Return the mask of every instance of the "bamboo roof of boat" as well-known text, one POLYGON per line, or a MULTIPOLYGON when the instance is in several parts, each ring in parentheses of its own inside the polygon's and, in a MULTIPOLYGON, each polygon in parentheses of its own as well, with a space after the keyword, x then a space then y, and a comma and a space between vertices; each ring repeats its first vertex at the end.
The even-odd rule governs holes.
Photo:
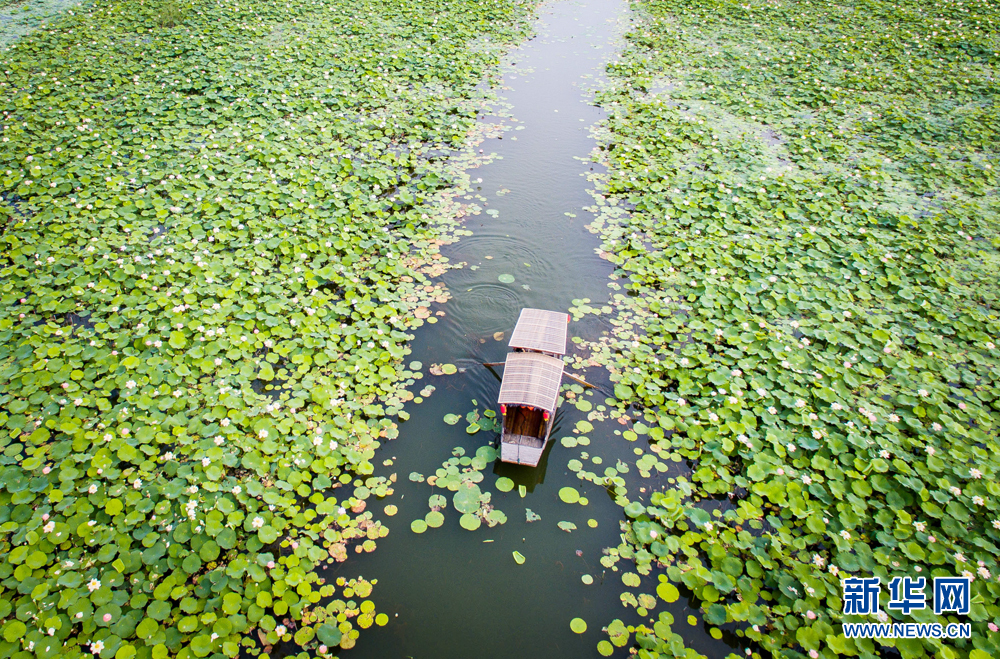
POLYGON ((508 353, 497 403, 509 405, 523 405, 550 411, 555 411, 563 372, 563 363, 561 359, 544 354, 528 352, 508 353))
POLYGON ((513 349, 533 350, 556 355, 564 355, 566 350, 568 314, 544 310, 525 308, 521 312, 508 346, 513 349))

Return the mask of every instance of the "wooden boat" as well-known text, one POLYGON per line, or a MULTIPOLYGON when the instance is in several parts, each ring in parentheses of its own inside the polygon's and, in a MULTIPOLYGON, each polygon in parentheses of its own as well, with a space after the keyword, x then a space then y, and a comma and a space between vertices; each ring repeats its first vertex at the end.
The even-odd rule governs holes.
POLYGON ((498 400, 503 421, 500 442, 500 459, 504 462, 533 466, 537 466, 547 444, 550 440, 563 372, 561 355, 565 354, 566 345, 568 314, 536 309, 523 309, 509 343, 512 350, 507 356, 498 400))

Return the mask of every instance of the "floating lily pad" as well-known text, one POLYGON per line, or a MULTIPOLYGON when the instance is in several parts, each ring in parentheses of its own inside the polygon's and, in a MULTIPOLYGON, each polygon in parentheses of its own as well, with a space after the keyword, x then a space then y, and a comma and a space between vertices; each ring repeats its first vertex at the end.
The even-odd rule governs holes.
POLYGON ((557 525, 562 531, 570 532, 577 529, 577 527, 574 523, 566 521, 560 521, 557 525))
POLYGON ((574 487, 564 487, 559 490, 558 495, 561 500, 566 503, 577 503, 580 499, 580 494, 574 487))
POLYGON ((515 282, 515 276, 508 274, 502 274, 498 276, 498 280, 502 283, 507 283, 507 284, 515 282))
POLYGON ((395 505, 390 504, 385 506, 384 511, 387 516, 393 516, 397 513, 398 509, 395 505))
POLYGON ((515 561, 519 566, 524 563, 526 559, 521 553, 517 551, 513 551, 512 554, 515 561))
POLYGON ((429 497, 428 501, 428 505, 432 508, 437 507, 442 508, 447 506, 447 501, 446 497, 440 494, 434 494, 429 497))
POLYGON ((419 534, 424 533, 427 529, 427 525, 424 520, 419 519, 411 521, 411 530, 415 533, 419 534))
POLYGON ((585 633, 587 629, 587 624, 583 619, 579 618, 573 618, 570 623, 571 630, 576 633, 579 634, 585 633))
POLYGON ((412 371, 420 371, 423 366, 422 362, 418 361, 411 361, 408 367, 412 371))
POLYGON ((501 477, 497 479, 495 486, 498 490, 502 492, 509 492, 513 489, 515 485, 514 481, 509 478, 505 477, 501 477))
POLYGON ((593 430, 593 425, 589 422, 585 420, 581 420, 576 423, 576 428, 580 433, 585 433, 589 432, 593 430))
POLYGON ((656 591, 657 595, 667 603, 671 603, 676 602, 680 594, 677 588, 672 584, 668 582, 662 582, 657 586, 656 591))
POLYGON ((571 436, 561 437, 560 442, 563 447, 569 448, 573 448, 577 446, 578 442, 577 438, 571 436))
POLYGON ((610 657, 614 652, 614 646, 607 640, 601 640, 597 645, 597 649, 600 655, 606 657, 610 657))
POLYGON ((409 476, 409 480, 415 482, 424 482, 424 476, 417 472, 411 472, 409 476))
POLYGON ((541 519, 540 515, 533 512, 530 508, 526 508, 526 522, 530 523, 541 519))
POLYGON ((441 365, 441 370, 443 374, 447 375, 451 375, 457 373, 457 367, 453 364, 447 363, 441 365))
POLYGON ((456 509, 462 513, 472 513, 476 511, 480 508, 482 497, 482 493, 479 487, 473 484, 460 487, 453 497, 453 502, 456 509))
POLYGON ((581 576, 581 581, 586 585, 590 585, 594 583, 594 577, 589 574, 585 574, 581 576))
POLYGON ((458 423, 461 419, 460 415, 452 414, 446 414, 443 419, 446 424, 450 425, 454 425, 458 423))
POLYGON ((460 518, 459 522, 462 527, 467 530, 473 531, 479 528, 481 524, 481 520, 477 515, 469 514, 463 514, 460 518))
POLYGON ((438 528, 442 526, 444 522, 444 515, 438 511, 430 511, 425 516, 424 520, 427 526, 431 528, 438 528))
POLYGON ((588 522, 588 526, 591 528, 597 528, 599 522, 595 519, 589 519, 588 522))
POLYGON ((492 526, 499 524, 504 524, 507 520, 507 516, 500 510, 495 508, 487 514, 487 522, 492 526))
POLYGON ((476 457, 480 458, 488 463, 494 461, 497 455, 496 451, 493 447, 489 446, 482 446, 477 449, 476 453, 476 457))
POLYGON ((480 425, 477 423, 472 423, 466 428, 466 432, 471 435, 476 433, 480 431, 480 425))

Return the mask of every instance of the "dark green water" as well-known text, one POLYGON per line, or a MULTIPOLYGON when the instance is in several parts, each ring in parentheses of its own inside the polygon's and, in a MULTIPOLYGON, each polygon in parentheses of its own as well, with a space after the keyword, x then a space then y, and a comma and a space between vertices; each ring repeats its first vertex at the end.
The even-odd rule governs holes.
MULTIPOLYGON (((510 54, 504 67, 502 98, 511 104, 514 117, 524 127, 481 145, 503 158, 471 172, 475 188, 499 214, 470 216, 465 228, 475 233, 442 250, 445 257, 479 267, 451 270, 442 277, 455 299, 434 307, 447 315, 417 331, 409 360, 423 361, 425 375, 413 392, 431 383, 437 390, 420 404, 407 403, 410 419, 400 424, 400 435, 376 454, 377 475, 398 474, 394 495, 368 503, 392 530, 374 553, 357 555, 325 572, 327 578, 362 576, 379 581, 371 598, 391 618, 387 627, 364 630, 355 649, 340 654, 357 658, 464 659, 474 657, 596 657, 602 627, 616 617, 631 625, 642 621, 632 607, 623 607, 621 574, 632 566, 623 560, 617 573, 600 566, 602 548, 618 545, 622 512, 605 490, 577 478, 566 464, 584 451, 604 462, 586 468, 600 472, 620 459, 634 464, 636 447, 648 450, 646 443, 624 441, 619 423, 595 420, 589 447, 566 448, 558 444, 586 414, 565 403, 557 413, 553 446, 536 469, 492 463, 479 487, 493 492, 493 504, 508 516, 507 524, 470 532, 461 528, 449 492, 407 479, 411 471, 431 475, 458 445, 470 453, 494 440, 495 433, 466 434, 464 421, 452 427, 442 421, 447 413, 464 415, 473 409, 471 399, 494 408, 499 379, 480 363, 504 360, 507 342, 493 340, 495 331, 510 335, 522 306, 565 311, 577 297, 606 302, 611 266, 597 256, 598 239, 583 227, 593 218, 582 208, 593 203, 585 174, 596 166, 586 160, 594 145, 588 128, 605 117, 588 91, 600 78, 630 21, 625 2, 618 0, 555 1, 540 8, 535 37, 510 54), (445 494, 449 501, 445 525, 419 535, 410 531, 410 521, 424 518, 431 494, 445 494), (566 485, 576 486, 590 499, 587 506, 563 504, 556 492, 566 485), (493 484, 501 475, 527 487, 527 496, 498 492, 493 484), (430 376, 426 367, 433 362, 452 363, 465 370, 453 376, 430 376), (568 627, 572 617, 584 618, 590 629, 579 636, 568 627), (556 526, 562 520, 575 523, 578 529, 568 534, 556 526), (540 521, 526 523, 526 507, 541 515, 540 521), (389 503, 399 507, 390 519, 381 510, 389 503), (518 550, 528 559, 519 567, 511 556, 518 550), (498 282, 501 273, 515 276, 512 285, 498 282), (594 585, 581 583, 584 573, 594 576, 594 585), (588 528, 587 519, 597 519, 598 528, 588 528)), ((692 611, 681 601, 668 606, 689 644, 712 657, 726 655, 731 649, 711 640, 702 629, 683 622, 692 611)), ((612 327, 592 317, 570 325, 570 335, 594 339, 612 327)), ((663 485, 668 475, 629 485, 630 497, 646 499, 637 488, 663 485)), ((603 371, 591 368, 586 377, 610 391, 603 371)), ((656 580, 649 576, 637 592, 654 593, 656 580)), ((597 410, 608 394, 596 393, 588 398, 597 410)), ((655 617, 665 604, 661 600, 650 615, 655 617)))

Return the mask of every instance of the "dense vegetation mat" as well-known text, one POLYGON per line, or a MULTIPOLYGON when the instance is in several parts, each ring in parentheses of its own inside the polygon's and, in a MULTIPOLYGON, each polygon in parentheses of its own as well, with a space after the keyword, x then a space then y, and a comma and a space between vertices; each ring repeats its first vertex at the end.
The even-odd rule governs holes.
POLYGON ((282 643, 322 654, 354 645, 359 628, 387 622, 368 599, 373 584, 361 578, 322 584, 315 567, 373 547, 386 530, 365 508, 366 497, 391 493, 391 480, 370 477, 375 447, 396 436, 402 386, 420 376, 402 366, 408 330, 431 316, 427 304, 448 296, 427 280, 447 268, 436 249, 456 226, 447 201, 463 182, 444 158, 473 139, 479 84, 506 45, 523 37, 527 5, 503 1, 283 1, 277 2, 113 2, 68 13, 62 21, 17 42, 2 54, 0 180, 0 657, 232 657, 282 643))
MULTIPOLYGON (((598 157, 610 166, 596 196, 606 254, 618 267, 616 337, 590 347, 615 372, 616 394, 658 445, 682 453, 691 464, 691 488, 672 489, 630 504, 626 556, 661 575, 660 597, 676 600, 678 585, 699 601, 706 622, 760 656, 802 657, 875 656, 929 657, 982 659, 1000 655, 995 629, 1000 622, 1000 441, 1000 360, 998 310, 998 208, 997 5, 989 2, 751 2, 651 0, 635 3, 640 15, 622 60, 610 67, 616 84, 601 99, 609 113, 598 157), (971 622, 971 640, 847 640, 841 631, 843 621, 971 622), (880 576, 883 587, 879 614, 871 617, 843 615, 842 578, 880 576), (973 603, 968 616, 932 613, 933 576, 970 576, 973 603), (927 577, 927 608, 906 615, 887 606, 892 576, 927 577)), ((655 624, 630 628, 615 620, 599 648, 603 655, 636 642, 639 656, 693 656, 665 612, 655 624)))

